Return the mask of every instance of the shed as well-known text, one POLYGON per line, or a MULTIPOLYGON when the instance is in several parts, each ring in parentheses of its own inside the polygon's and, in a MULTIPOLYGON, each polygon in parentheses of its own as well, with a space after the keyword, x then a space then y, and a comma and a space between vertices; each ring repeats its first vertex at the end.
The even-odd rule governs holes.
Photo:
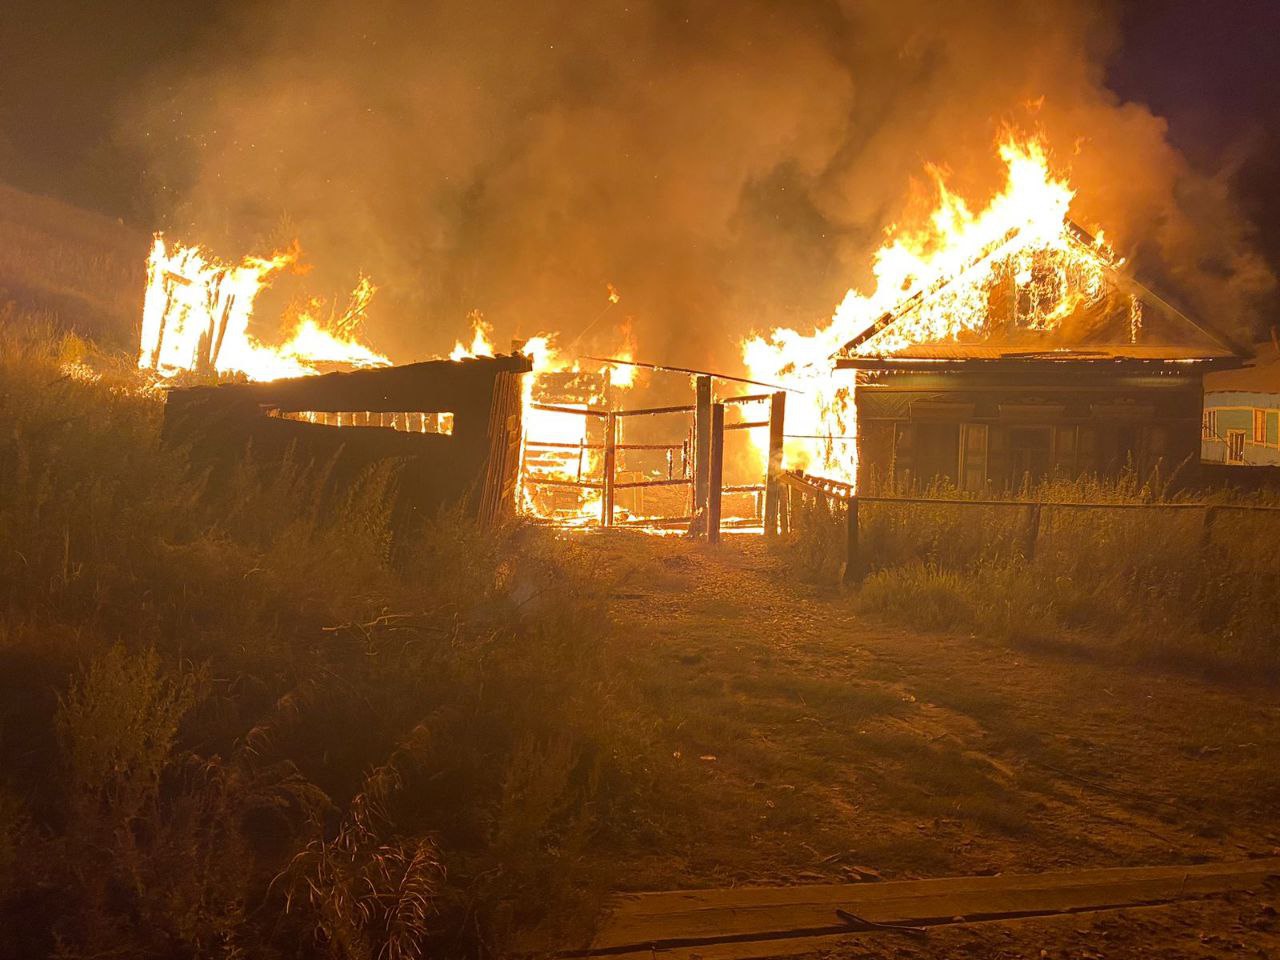
POLYGON ((254 383, 235 383, 175 389, 169 393, 165 413, 165 436, 191 443, 196 456, 208 462, 232 462, 249 446, 258 460, 280 461, 290 454, 330 466, 335 483, 349 483, 373 464, 395 460, 402 466, 396 508, 401 515, 426 515, 445 506, 459 504, 484 524, 496 523, 515 512, 519 470, 522 404, 521 375, 533 369, 528 356, 514 355, 446 360, 254 383))

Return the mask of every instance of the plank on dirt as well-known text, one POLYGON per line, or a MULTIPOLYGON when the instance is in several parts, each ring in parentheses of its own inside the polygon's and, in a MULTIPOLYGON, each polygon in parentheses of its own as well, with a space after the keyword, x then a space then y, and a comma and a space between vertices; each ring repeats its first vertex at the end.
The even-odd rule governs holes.
POLYGON ((591 953, 616 953, 653 946, 707 943, 737 939, 811 936, 838 933, 844 927, 835 914, 837 906, 873 923, 936 924, 962 917, 973 919, 1011 917, 1150 904, 1260 886, 1270 876, 1280 875, 1280 857, 1227 863, 1063 871, 1033 875, 1013 875, 851 884, 830 884, 681 891, 619 895, 591 945, 591 953))

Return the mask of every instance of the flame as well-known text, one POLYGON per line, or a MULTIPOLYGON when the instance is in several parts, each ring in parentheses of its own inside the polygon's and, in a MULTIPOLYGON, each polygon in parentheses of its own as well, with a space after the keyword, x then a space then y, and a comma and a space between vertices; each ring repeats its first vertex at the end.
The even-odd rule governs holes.
POLYGON ((1005 133, 997 149, 1007 171, 1005 186, 980 213, 974 213, 964 199, 950 190, 939 168, 926 167, 937 193, 937 203, 926 223, 916 229, 894 231, 873 257, 874 286, 868 294, 850 289, 827 325, 805 334, 784 327, 743 342, 743 359, 753 378, 782 383, 804 392, 788 401, 788 433, 799 437, 787 441, 787 466, 815 469, 852 483, 856 477, 855 398, 848 382, 838 383, 832 376, 830 357, 859 335, 870 333, 855 349, 861 355, 890 355, 916 343, 954 339, 965 333, 983 333, 989 318, 989 294, 996 283, 1007 280, 1017 286, 1017 321, 1028 330, 1052 331, 1083 302, 1101 295, 1106 265, 1120 265, 1099 235, 1093 242, 1071 230, 1067 216, 1074 193, 1068 182, 1052 174, 1044 141, 1005 133), (875 324, 889 313, 895 322, 878 331, 875 324))
MULTIPOLYGON (((544 485, 538 481, 598 481, 603 467, 601 419, 574 412, 610 406, 613 391, 631 388, 635 382, 635 368, 621 364, 584 365, 582 360, 566 358, 557 345, 557 333, 544 333, 527 340, 521 349, 533 362, 532 374, 523 378, 524 410, 520 500, 522 512, 573 527, 598 524, 601 514, 601 493, 599 489, 544 485), (566 399, 568 387, 573 387, 573 397, 566 399)), ((635 344, 628 327, 624 329, 625 344, 615 352, 617 359, 631 359, 635 344)), ((615 506, 615 516, 621 518, 626 512, 615 506)))
POLYGON ((491 340, 492 332, 492 326, 485 321, 481 312, 477 310, 472 312, 469 317, 472 324, 473 337, 469 346, 458 340, 449 355, 450 360, 456 361, 471 357, 491 357, 496 355, 496 350, 491 340))
POLYGON ((629 388, 634 385, 636 374, 638 368, 629 364, 635 357, 636 343, 630 318, 621 326, 622 346, 611 354, 615 359, 628 362, 608 365, 608 370, 611 384, 616 387, 629 388))
POLYGON ((282 346, 266 346, 248 332, 257 296, 282 269, 298 264, 298 247, 265 258, 249 256, 236 265, 217 261, 198 246, 168 245, 162 234, 156 233, 149 253, 138 366, 169 378, 185 371, 204 371, 222 374, 239 372, 254 380, 269 380, 319 373, 315 364, 332 362, 355 366, 387 366, 391 361, 356 340, 354 336, 376 287, 364 276, 353 293, 351 305, 333 329, 326 329, 307 311, 300 312, 291 335, 282 346))

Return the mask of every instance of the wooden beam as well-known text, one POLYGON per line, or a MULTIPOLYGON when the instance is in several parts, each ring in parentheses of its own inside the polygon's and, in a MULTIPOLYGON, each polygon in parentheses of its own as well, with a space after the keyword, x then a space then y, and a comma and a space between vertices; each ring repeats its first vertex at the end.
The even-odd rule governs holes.
POLYGON ((674 406, 620 410, 615 411, 614 415, 618 417, 644 416, 665 414, 686 413, 695 412, 695 405, 677 405, 674 406))
POLYGON ((718 543, 720 538, 722 486, 723 475, 724 427, 725 406, 720 402, 712 405, 711 416, 710 443, 707 501, 707 534, 709 543, 718 543))
POLYGON ((787 887, 748 887, 619 895, 589 949, 569 954, 651 957, 653 951, 699 945, 756 943, 756 950, 741 957, 770 957, 788 938, 872 931, 845 923, 836 914, 837 908, 871 923, 921 926, 1074 913, 1081 911, 1164 904, 1227 892, 1261 889, 1269 878, 1280 874, 1280 857, 1214 864, 1074 870, 1037 874, 844 884, 805 884, 787 887))
POLYGON ((591 408, 578 408, 547 404, 531 403, 531 408, 535 410, 600 418, 608 417, 609 412, 601 409, 591 408))
POLYGON ((603 469, 603 494, 601 500, 601 525, 606 528, 611 527, 613 522, 617 434, 617 420, 615 414, 611 412, 607 414, 605 426, 603 469))
POLYGON ((694 474, 693 501, 691 513, 695 516, 707 506, 711 428, 712 382, 711 377, 703 375, 697 378, 695 389, 696 396, 694 423, 694 474))
POLYGON ((777 392, 772 395, 770 402, 768 461, 766 467, 765 496, 763 515, 764 535, 771 538, 778 534, 779 518, 779 502, 781 486, 778 478, 782 471, 783 461, 785 410, 786 393, 777 392))
POLYGON ((617 365, 621 365, 666 372, 672 372, 700 376, 705 376, 730 382, 741 383, 768 388, 772 390, 783 390, 795 393, 804 393, 805 391, 780 385, 767 383, 700 369, 664 365, 612 358, 586 357, 581 359, 617 365))

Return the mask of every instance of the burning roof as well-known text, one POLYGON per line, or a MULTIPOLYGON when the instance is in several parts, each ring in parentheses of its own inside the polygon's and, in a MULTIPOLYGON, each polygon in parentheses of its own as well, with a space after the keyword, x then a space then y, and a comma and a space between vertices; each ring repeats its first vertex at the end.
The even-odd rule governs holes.
POLYGON ((1059 231, 1038 236, 1026 226, 1013 228, 953 274, 915 292, 843 345, 834 356, 837 366, 854 367, 887 361, 954 362, 972 360, 1174 361, 1219 360, 1237 357, 1239 351, 1220 335, 1193 320, 1126 273, 1108 246, 1066 218, 1059 231))

